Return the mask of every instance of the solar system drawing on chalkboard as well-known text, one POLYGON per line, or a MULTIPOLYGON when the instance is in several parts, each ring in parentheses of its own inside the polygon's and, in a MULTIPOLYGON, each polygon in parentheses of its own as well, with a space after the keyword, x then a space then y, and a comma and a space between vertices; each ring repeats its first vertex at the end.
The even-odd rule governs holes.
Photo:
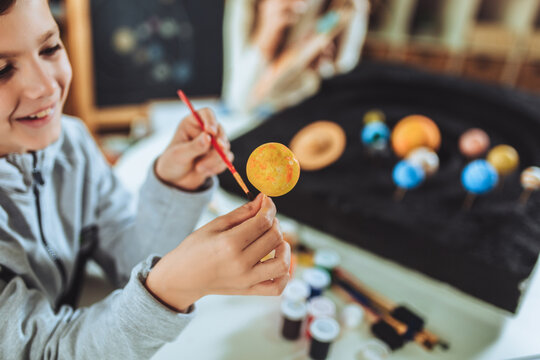
POLYGON ((125 1, 121 0, 113 1, 95 0, 91 2, 96 106, 110 106, 140 103, 151 99, 168 98, 179 88, 184 89, 194 96, 220 95, 222 74, 222 31, 223 3, 207 0, 192 2, 177 0, 142 1, 138 0, 125 1))

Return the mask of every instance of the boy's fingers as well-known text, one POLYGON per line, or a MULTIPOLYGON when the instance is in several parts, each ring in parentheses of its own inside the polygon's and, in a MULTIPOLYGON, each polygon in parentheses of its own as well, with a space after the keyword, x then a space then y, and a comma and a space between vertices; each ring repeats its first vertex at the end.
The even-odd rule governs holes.
MULTIPOLYGON (((206 154, 200 159, 197 162, 195 166, 196 171, 209 176, 215 174, 220 173, 228 167, 216 150, 214 149, 206 154)), ((234 158, 233 154, 229 151, 225 151, 226 155, 231 163, 234 158)))
POLYGON ((255 265, 263 258, 273 250, 277 248, 281 243, 283 241, 283 237, 279 228, 279 224, 277 219, 274 219, 274 223, 270 229, 264 234, 259 238, 247 246, 244 250, 243 256, 254 265, 255 265))
POLYGON ((275 206, 272 200, 268 197, 264 196, 261 202, 261 206, 257 213, 253 217, 249 218, 238 225, 230 229, 229 233, 231 237, 237 239, 239 246, 243 249, 267 232, 273 225, 276 212, 275 206))
POLYGON ((190 141, 174 145, 174 150, 175 158, 178 162, 182 163, 187 164, 191 163, 194 159, 204 154, 209 150, 211 145, 210 140, 210 136, 205 133, 200 133, 197 137, 190 141))
MULTIPOLYGON (((204 125, 204 131, 212 135, 217 135, 218 131, 218 126, 217 121, 214 114, 210 108, 204 108, 196 111, 202 121, 204 125)), ((191 138, 195 137, 203 130, 199 122, 193 114, 191 114, 184 119, 185 130, 190 137, 191 138)))
POLYGON ((288 273, 282 277, 276 278, 273 280, 267 280, 259 283, 251 287, 248 292, 251 295, 273 296, 277 296, 282 293, 290 278, 288 273))
POLYGON ((243 205, 229 213, 219 217, 213 221, 215 224, 215 230, 221 232, 231 229, 256 215, 261 207, 262 202, 265 195, 260 193, 256 198, 256 199, 250 202, 243 205))
POLYGON ((252 271, 252 283, 259 283, 267 280, 279 278, 289 273, 290 261, 291 256, 290 247, 288 243, 284 241, 280 241, 282 243, 275 248, 276 252, 275 257, 259 264, 255 265, 252 271))

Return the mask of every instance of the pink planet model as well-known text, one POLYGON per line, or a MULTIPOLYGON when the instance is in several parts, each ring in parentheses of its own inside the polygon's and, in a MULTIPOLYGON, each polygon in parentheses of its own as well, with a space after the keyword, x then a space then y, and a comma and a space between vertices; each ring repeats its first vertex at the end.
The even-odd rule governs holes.
POLYGON ((477 128, 473 128, 468 130, 462 134, 459 140, 459 150, 465 157, 470 158, 475 158, 479 157, 486 152, 490 145, 490 141, 489 137, 486 132, 482 130, 477 128))

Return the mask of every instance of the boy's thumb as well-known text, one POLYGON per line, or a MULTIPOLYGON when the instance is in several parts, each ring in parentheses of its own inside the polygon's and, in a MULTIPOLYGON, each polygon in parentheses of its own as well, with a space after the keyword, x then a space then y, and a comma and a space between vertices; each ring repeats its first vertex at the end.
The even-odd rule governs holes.
POLYGON ((260 193, 254 200, 241 206, 227 214, 219 218, 218 226, 220 231, 225 231, 234 227, 253 217, 257 214, 261 207, 263 200, 267 195, 260 193))

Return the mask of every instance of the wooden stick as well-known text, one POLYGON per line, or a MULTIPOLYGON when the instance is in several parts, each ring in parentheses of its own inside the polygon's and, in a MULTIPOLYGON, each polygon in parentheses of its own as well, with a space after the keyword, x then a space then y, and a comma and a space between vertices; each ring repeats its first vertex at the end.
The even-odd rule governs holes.
POLYGON ((521 194, 520 199, 519 197, 519 202, 523 205, 525 205, 528 201, 533 191, 532 189, 525 189, 521 194))
POLYGON ((473 204, 476 197, 476 195, 470 192, 467 192, 467 194, 463 204, 462 207, 463 210, 468 211, 471 209, 473 204))

